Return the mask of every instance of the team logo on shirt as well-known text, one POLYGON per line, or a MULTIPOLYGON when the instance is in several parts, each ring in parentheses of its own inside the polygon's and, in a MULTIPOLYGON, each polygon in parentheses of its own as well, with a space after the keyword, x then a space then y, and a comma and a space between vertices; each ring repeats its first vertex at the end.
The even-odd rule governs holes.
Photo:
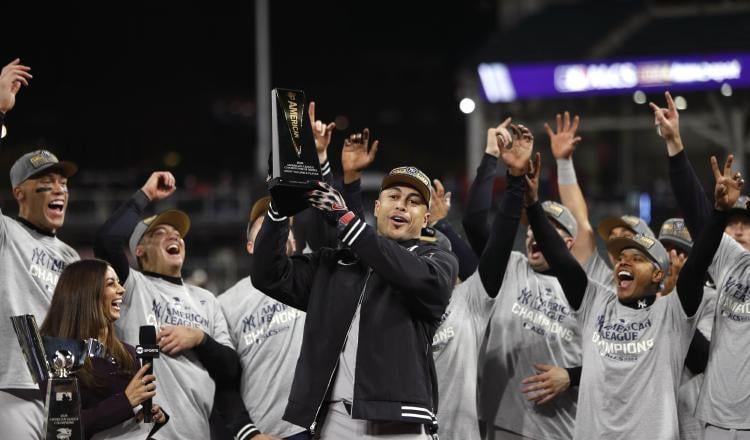
POLYGON ((289 330, 298 317, 303 316, 303 312, 276 301, 268 301, 259 308, 243 317, 241 326, 241 331, 246 345, 249 346, 260 343, 273 336, 289 330))
POLYGON ((540 287, 535 295, 529 288, 524 287, 519 294, 511 308, 511 312, 522 319, 522 327, 539 335, 547 337, 558 337, 567 342, 572 342, 576 336, 575 323, 572 327, 562 324, 567 319, 572 319, 571 310, 567 303, 559 301, 551 288, 545 287, 540 287))
POLYGON ((652 325, 650 318, 640 321, 627 321, 623 319, 617 319, 613 321, 605 321, 605 315, 598 315, 597 320, 596 329, 593 333, 592 337, 592 341, 599 350, 601 356, 616 360, 625 361, 637 361, 641 354, 648 352, 654 348, 654 338, 642 338, 645 333, 652 325))
POLYGON ((719 302, 719 309, 722 317, 726 317, 734 321, 741 322, 750 321, 750 285, 742 283, 733 277, 729 277, 724 283, 722 287, 719 302))
POLYGON ((33 249, 31 259, 31 265, 29 268, 29 274, 37 280, 49 294, 53 293, 60 275, 68 264, 46 251, 44 248, 38 247, 33 249))
POLYGON ((198 311, 193 310, 188 303, 183 301, 179 297, 174 297, 169 301, 163 301, 153 300, 152 305, 152 313, 147 317, 148 324, 158 326, 165 324, 168 325, 183 326, 208 330, 212 328, 209 319, 203 314, 198 311))

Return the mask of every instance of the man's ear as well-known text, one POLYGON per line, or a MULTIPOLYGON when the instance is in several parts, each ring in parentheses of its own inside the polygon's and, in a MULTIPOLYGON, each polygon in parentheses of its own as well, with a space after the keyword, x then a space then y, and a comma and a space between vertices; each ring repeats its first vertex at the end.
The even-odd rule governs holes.
POLYGON ((566 236, 564 239, 566 246, 569 250, 573 247, 575 242, 574 241, 572 238, 573 237, 566 236))
POLYGON ((652 283, 658 284, 659 283, 663 280, 665 274, 662 270, 658 269, 655 269, 652 274, 652 283))
POLYGON ((430 217, 430 213, 429 210, 427 210, 424 217, 424 221, 422 227, 423 228, 427 226, 429 222, 430 217))
POLYGON ((18 187, 13 188, 12 193, 13 191, 13 195, 17 202, 21 202, 21 201, 25 200, 25 195, 21 187, 17 186, 18 187))
POLYGON ((380 204, 379 200, 376 200, 375 203, 374 210, 374 214, 375 218, 378 218, 378 213, 380 208, 380 204))
POLYGON ((140 258, 144 256, 145 252, 143 246, 139 244, 139 245, 136 246, 135 251, 135 256, 138 258, 140 258))
POLYGON ((252 255, 254 250, 254 242, 250 241, 248 241, 246 245, 246 247, 248 254, 252 255))

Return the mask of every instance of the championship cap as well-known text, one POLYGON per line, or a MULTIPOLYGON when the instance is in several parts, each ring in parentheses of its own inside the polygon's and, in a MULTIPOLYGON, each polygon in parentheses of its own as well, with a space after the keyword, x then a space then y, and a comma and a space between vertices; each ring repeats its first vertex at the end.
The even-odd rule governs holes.
POLYGON ((639 234, 637 234, 631 238, 623 237, 617 238, 607 241, 607 249, 610 254, 616 256, 624 249, 633 248, 637 249, 646 254, 665 274, 668 271, 670 262, 668 254, 665 248, 657 239, 639 234))
POLYGON ((601 238, 606 242, 609 238, 610 232, 616 227, 624 227, 638 234, 653 238, 656 238, 655 234, 641 218, 629 215, 624 215, 617 217, 609 217, 604 219, 599 223, 598 232, 601 238))
POLYGON ((129 249, 132 255, 136 255, 136 248, 144 235, 160 225, 165 224, 173 226, 180 234, 183 239, 186 236, 191 226, 191 221, 187 214, 179 210, 171 209, 147 218, 139 222, 136 226, 129 240, 129 249))
MULTIPOLYGON (((560 203, 553 201, 544 201, 541 204, 547 218, 552 220, 561 227, 575 240, 577 233, 577 222, 569 209, 560 203)), ((524 224, 528 224, 528 219, 525 210, 522 213, 521 222, 524 224)))
POLYGON ((412 166, 403 166, 392 169, 383 179, 380 190, 382 191, 390 187, 402 184, 412 187, 418 191, 423 198, 428 207, 431 199, 431 190, 430 181, 426 174, 425 174, 417 168, 412 166))
POLYGON ((77 166, 74 162, 59 161, 55 155, 46 150, 36 150, 20 157, 12 166, 10 170, 10 180, 13 189, 27 180, 50 172, 56 172, 67 178, 75 174, 78 170, 77 166))
POLYGON ((686 252, 690 251, 693 243, 689 232, 683 218, 670 218, 662 224, 658 237, 659 241, 666 245, 669 244, 686 252))

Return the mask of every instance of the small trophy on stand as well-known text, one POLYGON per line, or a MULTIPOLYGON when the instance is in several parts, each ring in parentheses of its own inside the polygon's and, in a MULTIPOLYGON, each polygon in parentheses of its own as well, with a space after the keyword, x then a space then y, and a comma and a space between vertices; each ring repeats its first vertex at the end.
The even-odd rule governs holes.
POLYGON ((313 189, 311 182, 317 180, 323 180, 309 124, 305 119, 305 95, 301 90, 272 89, 272 147, 269 159, 269 189, 274 201, 274 206, 281 215, 290 216, 309 207, 304 193, 313 189))
POLYGON ((83 367, 86 356, 101 356, 104 352, 104 346, 94 339, 75 340, 45 336, 41 338, 33 314, 10 317, 33 380, 41 387, 46 381, 45 424, 46 440, 84 440, 84 433, 80 416, 81 405, 78 381, 74 374, 79 369, 83 367))

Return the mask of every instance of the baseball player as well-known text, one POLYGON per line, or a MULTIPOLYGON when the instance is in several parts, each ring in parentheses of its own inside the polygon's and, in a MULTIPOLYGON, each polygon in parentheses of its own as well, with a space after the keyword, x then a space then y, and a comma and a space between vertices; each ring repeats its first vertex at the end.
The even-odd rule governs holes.
MULTIPOLYGON (((162 392, 153 401, 171 412, 177 422, 166 425, 159 434, 167 438, 209 438, 209 417, 216 387, 238 387, 240 375, 239 359, 231 344, 225 320, 218 302, 212 293, 198 287, 186 284, 182 281, 182 268, 185 256, 185 238, 190 226, 190 219, 182 211, 170 210, 142 220, 143 211, 151 202, 161 200, 172 194, 176 190, 174 177, 169 172, 155 172, 137 192, 111 216, 97 233, 94 250, 97 257, 108 260, 117 273, 127 292, 122 302, 123 314, 116 327, 121 339, 129 344, 137 345, 140 325, 156 325, 158 343, 164 356, 154 362, 162 392), (130 269, 124 249, 126 242, 140 269, 130 269)), ((121 432, 122 438, 143 438, 143 432, 121 432)))
MULTIPOLYGON (((480 418, 486 425, 486 439, 571 439, 574 426, 577 396, 575 389, 566 390, 552 402, 538 405, 519 392, 523 388, 522 381, 540 362, 571 367, 580 366, 580 339, 576 318, 567 302, 557 279, 549 274, 547 261, 537 245, 534 231, 529 227, 526 239, 526 255, 512 251, 507 259, 495 259, 493 270, 503 273, 502 286, 487 288, 487 292, 499 291, 488 328, 486 348, 481 368, 481 384, 479 392, 480 418)), ((475 245, 482 242, 482 227, 472 216, 482 216, 489 208, 492 179, 487 175, 494 174, 496 160, 502 147, 504 162, 506 152, 503 146, 524 143, 529 144, 526 160, 512 166, 511 171, 522 182, 531 152, 533 137, 526 127, 510 125, 510 118, 504 122, 488 131, 486 153, 480 166, 469 197, 470 203, 464 222, 467 236, 473 236, 475 245), (514 142, 507 128, 514 130, 514 142), (480 230, 472 229, 472 225, 477 225, 480 230)), ((570 212, 558 203, 548 202, 544 204, 546 214, 555 221, 559 232, 569 247, 574 244, 578 228, 570 212)), ((515 237, 516 228, 503 228, 504 251, 509 252, 515 237)), ((511 176, 508 189, 518 191, 511 176)))
POLYGON ((415 167, 398 167, 384 178, 380 195, 375 207, 377 229, 371 227, 348 209, 342 195, 325 183, 309 194, 309 200, 339 232, 339 237, 347 247, 338 250, 324 248, 307 255, 288 257, 284 250, 288 229, 288 219, 278 214, 272 202, 255 243, 255 256, 251 275, 255 286, 268 295, 307 313, 301 352, 284 419, 299 426, 309 426, 313 433, 319 431, 321 438, 387 438, 424 439, 432 429, 437 400, 434 366, 429 350, 433 335, 444 312, 457 274, 457 264, 454 257, 440 248, 419 241, 420 232, 429 220, 430 180, 415 167))
MULTIPOLYGON (((46 316, 58 278, 67 265, 80 259, 76 251, 56 237, 57 231, 63 226, 68 203, 68 178, 76 174, 77 166, 71 162, 59 161, 55 155, 44 149, 22 155, 11 167, 10 178, 14 198, 19 206, 18 218, 9 217, 0 212, 0 316, 0 332, 5 353, 0 358, 0 406, 4 411, 0 427, 3 438, 23 439, 43 437, 44 415, 44 402, 38 386, 33 383, 10 321, 9 316, 32 314, 40 325, 46 316)), ((6 114, 14 107, 17 91, 31 79, 29 68, 16 59, 0 71, 0 127, 6 114)))

